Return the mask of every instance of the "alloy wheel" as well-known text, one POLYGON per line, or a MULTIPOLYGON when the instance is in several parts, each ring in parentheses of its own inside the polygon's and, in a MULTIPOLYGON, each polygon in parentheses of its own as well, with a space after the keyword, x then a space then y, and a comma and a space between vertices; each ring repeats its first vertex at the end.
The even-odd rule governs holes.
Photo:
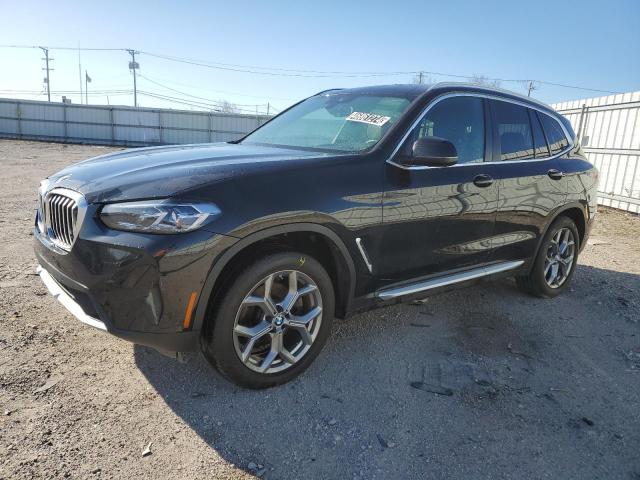
POLYGON ((283 371, 298 363, 309 351, 319 333, 322 320, 322 299, 320 291, 315 282, 305 273, 295 270, 285 270, 270 274, 257 283, 244 298, 236 314, 233 332, 233 340, 236 353, 245 366, 254 371, 269 374, 283 371))
POLYGON ((573 266, 575 253, 575 240, 573 232, 568 228, 560 228, 553 236, 547 249, 545 260, 544 274, 546 284, 551 288, 559 288, 567 279, 573 266))

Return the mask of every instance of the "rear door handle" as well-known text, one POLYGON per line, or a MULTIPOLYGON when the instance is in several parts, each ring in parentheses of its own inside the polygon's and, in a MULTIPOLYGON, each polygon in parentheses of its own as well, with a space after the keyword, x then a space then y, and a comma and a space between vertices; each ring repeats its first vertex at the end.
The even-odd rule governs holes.
POLYGON ((478 174, 474 179, 473 183, 478 187, 482 188, 487 187, 493 184, 494 180, 490 175, 484 174, 478 174))
POLYGON ((563 178, 563 172, 556 169, 551 169, 548 171, 548 175, 551 179, 558 180, 559 180, 563 178))

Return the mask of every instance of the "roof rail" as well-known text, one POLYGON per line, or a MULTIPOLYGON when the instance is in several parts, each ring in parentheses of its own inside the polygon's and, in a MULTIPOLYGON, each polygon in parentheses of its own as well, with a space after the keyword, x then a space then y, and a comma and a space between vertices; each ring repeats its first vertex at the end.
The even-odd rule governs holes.
POLYGON ((439 87, 452 87, 456 86, 471 87, 486 91, 487 92, 495 92, 507 94, 517 97, 528 102, 533 103, 551 110, 555 110, 550 105, 538 100, 513 91, 497 87, 493 87, 481 85, 469 82, 439 82, 430 86, 429 90, 439 87))

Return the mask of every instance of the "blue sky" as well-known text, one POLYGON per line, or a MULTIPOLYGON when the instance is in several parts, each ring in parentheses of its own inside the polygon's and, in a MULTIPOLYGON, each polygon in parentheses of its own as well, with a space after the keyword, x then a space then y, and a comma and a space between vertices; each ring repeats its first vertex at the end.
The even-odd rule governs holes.
MULTIPOLYGON (((640 90, 640 2, 636 0, 504 2, 478 1, 342 1, 306 2, 120 1, 98 2, 2 0, 3 26, 0 30, 0 44, 114 48, 127 48, 214 63, 254 66, 266 69, 239 68, 278 74, 258 75, 173 62, 140 54, 140 91, 199 101, 177 92, 213 100, 225 99, 241 105, 246 111, 255 111, 255 105, 270 103, 273 109, 282 109, 294 101, 327 88, 413 81, 411 74, 351 78, 338 74, 321 77, 281 76, 285 69, 343 72, 407 72, 419 70, 510 79, 532 79, 620 92, 640 90)), ((0 96, 19 96, 25 98, 47 98, 36 94, 43 90, 41 50, 0 48, 0 96), (9 90, 34 91, 31 96, 9 90)), ((91 77, 90 92, 132 90, 127 52, 82 52, 82 67, 91 77)), ((51 88, 55 91, 79 90, 78 52, 52 50, 51 88)), ((539 84, 532 95, 548 103, 606 94, 539 84)), ((143 106, 189 107, 141 95, 138 102, 143 106)), ((111 93, 109 100, 111 104, 133 104, 132 95, 111 93)), ((502 82, 501 87, 525 93, 525 83, 502 82)), ((90 97, 90 103, 107 103, 106 94, 90 97)), ((432 80, 455 80, 443 75, 425 74, 432 80)), ((76 104, 80 96, 70 94, 76 104)))

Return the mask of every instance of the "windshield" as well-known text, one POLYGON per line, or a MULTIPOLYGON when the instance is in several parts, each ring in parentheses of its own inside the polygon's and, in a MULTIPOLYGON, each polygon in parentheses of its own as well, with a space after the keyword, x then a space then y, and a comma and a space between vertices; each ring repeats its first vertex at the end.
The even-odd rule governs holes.
POLYGON ((274 145, 315 149, 325 149, 348 152, 360 152, 370 149, 378 143, 383 136, 405 111, 413 99, 401 96, 371 95, 360 93, 332 92, 309 98, 274 119, 245 138, 242 143, 274 145))

